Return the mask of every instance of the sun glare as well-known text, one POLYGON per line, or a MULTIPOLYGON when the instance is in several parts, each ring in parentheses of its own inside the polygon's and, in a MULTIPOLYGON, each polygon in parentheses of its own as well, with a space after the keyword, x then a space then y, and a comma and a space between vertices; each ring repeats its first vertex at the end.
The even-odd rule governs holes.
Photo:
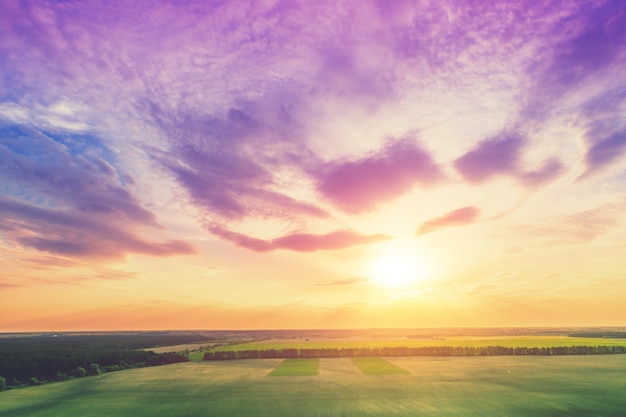
POLYGON ((401 288, 408 287, 417 283, 423 278, 426 272, 426 265, 420 259, 418 253, 407 248, 400 249, 394 248, 388 250, 372 261, 370 268, 370 278, 372 282, 378 285, 396 288, 401 288))

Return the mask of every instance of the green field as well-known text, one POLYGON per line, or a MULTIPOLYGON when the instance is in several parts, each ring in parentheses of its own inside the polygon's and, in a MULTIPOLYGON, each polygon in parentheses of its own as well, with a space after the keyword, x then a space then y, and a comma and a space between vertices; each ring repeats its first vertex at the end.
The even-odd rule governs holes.
POLYGON ((275 370, 270 373, 271 376, 303 376, 318 375, 319 359, 315 358, 308 358, 306 359, 285 359, 275 370))
POLYGON ((409 372, 402 368, 382 358, 374 357, 353 357, 352 362, 366 375, 383 375, 404 374, 408 374, 409 372))
POLYGON ((115 417, 258 416, 505 416, 622 416, 626 407, 626 355, 588 355, 583 356, 531 357, 418 357, 386 358, 390 362, 406 370, 410 374, 370 376, 364 375, 349 358, 319 359, 319 375, 293 378, 276 378, 268 375, 283 362, 279 359, 246 360, 188 363, 130 370, 32 387, 16 389, 0 393, 0 416, 23 417, 56 417, 65 416, 115 417))
POLYGON ((207 342, 189 343, 186 344, 172 345, 157 347, 146 348, 142 349, 152 351, 156 353, 177 352, 191 351, 196 350, 203 348, 207 348, 215 346, 221 344, 218 342, 211 341, 207 342))
POLYGON ((187 355, 190 361, 199 361, 203 360, 204 355, 204 351, 194 351, 187 354, 187 355))
POLYGON ((546 347, 569 346, 626 346, 626 338, 591 338, 560 336, 516 336, 502 337, 498 336, 486 337, 478 337, 468 336, 466 337, 450 337, 434 339, 402 339, 396 338, 372 340, 363 340, 357 339, 353 340, 339 339, 316 340, 306 341, 301 339, 287 340, 273 340, 239 344, 217 347, 215 351, 242 351, 254 349, 258 350, 285 349, 292 349, 356 348, 409 347, 436 346, 465 346, 474 347, 493 346, 516 347, 546 347))

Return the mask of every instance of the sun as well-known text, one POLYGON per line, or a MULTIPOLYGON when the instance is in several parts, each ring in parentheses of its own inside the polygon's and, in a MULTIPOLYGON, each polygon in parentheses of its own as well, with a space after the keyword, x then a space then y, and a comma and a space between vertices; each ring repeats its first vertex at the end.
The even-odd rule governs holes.
POLYGON ((370 278, 372 282, 378 285, 395 288, 402 288, 412 286, 421 280, 424 276, 426 272, 426 265, 420 258, 419 253, 409 248, 390 248, 374 259, 370 265, 370 278))

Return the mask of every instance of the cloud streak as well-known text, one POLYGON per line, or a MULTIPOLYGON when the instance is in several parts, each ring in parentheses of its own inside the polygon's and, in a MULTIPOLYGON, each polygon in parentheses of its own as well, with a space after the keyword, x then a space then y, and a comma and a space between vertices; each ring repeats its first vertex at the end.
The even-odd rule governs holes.
POLYGON ((0 229, 7 233, 9 239, 21 245, 44 252, 71 257, 90 259, 120 259, 127 253, 137 253, 156 256, 168 256, 180 254, 191 254, 195 252, 192 246, 180 240, 171 240, 160 243, 150 242, 128 231, 128 225, 94 221, 87 217, 54 209, 43 208, 13 200, 0 198, 0 213, 3 217, 0 221, 0 229))
MULTIPOLYGON (((0 197, 0 230, 6 231, 9 240, 19 245, 41 252, 79 259, 121 259, 128 253, 138 253, 155 256, 164 256, 195 253, 194 247, 180 240, 174 239, 159 243, 152 242, 136 233, 146 233, 142 229, 159 231, 163 229, 152 212, 144 208, 138 198, 121 184, 125 182, 134 185, 131 177, 114 167, 115 158, 107 147, 90 134, 49 134, 30 127, 10 126, 0 130, 0 174, 5 180, 4 193, 11 197, 0 197)), ((69 267, 67 259, 64 263, 56 265, 69 267)))
POLYGON ((359 284, 366 282, 370 281, 369 280, 365 278, 350 278, 346 279, 342 279, 329 282, 325 283, 319 283, 315 286, 322 287, 346 286, 347 286, 359 284))
POLYGON ((480 211, 477 207, 471 206, 460 208, 449 212, 441 216, 429 220, 421 224, 416 233, 417 236, 423 235, 429 233, 431 233, 443 228, 468 225, 474 223, 478 218, 480 211))
POLYGON ((14 288, 18 288, 19 286, 14 284, 4 283, 0 282, 0 290, 9 290, 14 288))
POLYGON ((311 252, 323 250, 335 250, 342 249, 358 245, 362 245, 380 242, 391 238, 381 234, 367 235, 363 235, 352 231, 344 230, 323 234, 297 233, 290 234, 270 240, 265 240, 251 237, 244 234, 231 231, 220 225, 212 225, 209 229, 210 232, 241 247, 258 252, 266 252, 276 250, 287 250, 299 252, 311 252))
POLYGON ((156 226, 155 216, 149 211, 143 208, 140 202, 126 189, 120 185, 120 179, 124 174, 117 171, 115 167, 101 155, 108 150, 98 144, 96 139, 88 136, 68 137, 64 135, 57 141, 43 132, 18 126, 0 130, 0 173, 9 183, 14 193, 27 189, 32 199, 43 197, 57 204, 70 207, 77 212, 113 219, 126 219, 130 221, 156 226))
POLYGON ((169 146, 166 152, 150 150, 152 157, 171 174, 187 193, 192 203, 214 218, 240 220, 250 217, 284 217, 295 216, 328 217, 326 211, 311 203, 300 201, 280 191, 278 180, 272 171, 291 164, 289 158, 295 151, 297 144, 285 142, 280 138, 280 126, 272 133, 276 142, 269 142, 270 128, 268 120, 257 120, 255 116, 237 108, 229 108, 224 118, 193 115, 176 116, 159 109, 153 111, 155 118, 160 120, 159 125, 168 138, 169 146))
POLYGON ((498 176, 511 176, 523 184, 530 186, 538 186, 555 179, 563 170, 562 164, 557 160, 553 158, 544 162, 541 168, 537 170, 525 170, 521 162, 521 157, 526 141, 520 135, 515 133, 504 132, 495 137, 487 139, 479 143, 476 147, 454 161, 454 167, 469 183, 481 183, 498 176))
POLYGON ((622 130, 591 145, 587 151, 585 156, 586 170, 578 179, 584 179, 599 171, 603 168, 613 163, 623 156, 626 152, 626 130, 622 130))
POLYGON ((580 211, 565 215, 553 217, 544 222, 531 225, 526 225, 519 230, 530 238, 539 239, 550 245, 559 244, 559 245, 574 244, 578 244, 595 240, 608 233, 622 222, 622 215, 625 205, 623 201, 616 203, 608 203, 591 209, 580 211))

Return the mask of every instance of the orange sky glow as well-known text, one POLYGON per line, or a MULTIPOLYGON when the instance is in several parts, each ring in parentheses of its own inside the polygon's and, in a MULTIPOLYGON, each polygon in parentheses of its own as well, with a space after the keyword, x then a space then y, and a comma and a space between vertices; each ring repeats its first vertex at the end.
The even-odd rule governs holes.
POLYGON ((104 2, 83 8, 80 3, 2 2, 0 13, 0 332, 96 330, 364 328, 392 327, 623 326, 626 291, 626 47, 626 5, 620 1, 504 2, 493 4, 451 0, 434 2, 235 2, 184 4, 159 0, 141 7, 104 2))

